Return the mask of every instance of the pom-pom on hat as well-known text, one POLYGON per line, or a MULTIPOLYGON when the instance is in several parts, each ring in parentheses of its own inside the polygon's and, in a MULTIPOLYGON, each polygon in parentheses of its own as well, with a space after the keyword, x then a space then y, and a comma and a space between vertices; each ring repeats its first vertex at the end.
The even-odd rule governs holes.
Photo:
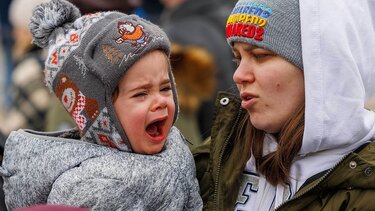
MULTIPOLYGON (((41 4, 35 8, 29 26, 33 36, 33 42, 43 48, 49 48, 48 56, 45 63, 45 81, 50 90, 54 92, 65 108, 74 119, 80 131, 82 140, 117 148, 123 151, 132 151, 131 146, 114 110, 112 102, 112 93, 118 85, 122 77, 131 66, 144 55, 153 50, 161 50, 169 56, 170 52, 170 43, 165 33, 156 25, 135 15, 128 15, 114 11, 89 14, 81 17, 79 10, 72 4, 64 0, 53 0, 50 2, 41 4)), ((169 73, 176 110, 173 120, 176 120, 178 109, 176 90, 171 69, 169 73)))
POLYGON ((232 11, 226 23, 226 35, 228 43, 233 47, 233 42, 242 42, 247 43, 266 49, 270 50, 279 55, 298 67, 303 70, 301 36, 300 21, 299 4, 298 0, 239 0, 232 11))

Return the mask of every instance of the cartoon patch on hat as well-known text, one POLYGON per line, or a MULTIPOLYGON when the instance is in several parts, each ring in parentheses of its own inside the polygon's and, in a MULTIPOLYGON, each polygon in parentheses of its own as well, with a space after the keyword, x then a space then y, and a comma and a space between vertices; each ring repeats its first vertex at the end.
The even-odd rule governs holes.
POLYGON ((121 44, 125 42, 131 43, 132 47, 140 48, 146 45, 147 43, 148 37, 144 31, 144 27, 140 24, 134 25, 133 23, 129 22, 118 22, 117 26, 119 34, 121 35, 120 37, 116 39, 116 44, 121 44))

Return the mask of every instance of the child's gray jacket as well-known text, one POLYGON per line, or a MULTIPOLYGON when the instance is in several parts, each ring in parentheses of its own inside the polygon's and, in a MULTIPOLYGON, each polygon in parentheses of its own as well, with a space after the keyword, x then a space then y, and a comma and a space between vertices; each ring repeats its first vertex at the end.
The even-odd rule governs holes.
POLYGON ((120 151, 116 149, 71 139, 57 137, 62 133, 43 133, 26 130, 19 130, 11 133, 6 142, 4 156, 0 173, 4 180, 5 201, 9 211, 15 208, 45 203, 70 205, 78 207, 86 207, 92 210, 202 210, 202 201, 199 195, 199 187, 195 175, 195 167, 193 158, 180 133, 176 128, 172 128, 164 149, 161 153, 154 155, 144 155, 120 151))

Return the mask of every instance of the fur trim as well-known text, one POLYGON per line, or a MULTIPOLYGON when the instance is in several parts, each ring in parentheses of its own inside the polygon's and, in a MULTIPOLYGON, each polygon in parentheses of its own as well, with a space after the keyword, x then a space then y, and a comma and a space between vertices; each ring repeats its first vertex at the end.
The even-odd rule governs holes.
POLYGON ((171 57, 171 64, 176 83, 176 86, 179 97, 179 104, 182 110, 189 111, 195 111, 200 105, 202 101, 212 98, 214 94, 216 85, 216 69, 213 57, 207 50, 197 46, 181 46, 176 43, 172 44, 171 57))

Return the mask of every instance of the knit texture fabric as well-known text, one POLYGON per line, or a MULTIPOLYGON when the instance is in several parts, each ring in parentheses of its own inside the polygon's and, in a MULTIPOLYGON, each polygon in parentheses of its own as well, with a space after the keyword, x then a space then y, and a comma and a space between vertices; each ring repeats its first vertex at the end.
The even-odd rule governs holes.
POLYGON ((258 0, 254 1, 250 0, 240 0, 233 9, 226 23, 226 35, 228 43, 233 47, 233 42, 242 42, 246 43, 270 50, 279 55, 298 67, 303 70, 300 23, 299 4, 298 0, 272 1, 274 0, 258 0))
POLYGON ((8 210, 40 204, 46 204, 65 205, 77 207, 88 208, 93 211, 130 210, 189 210, 194 211, 202 209, 202 201, 199 194, 199 186, 195 174, 194 159, 177 128, 172 127, 163 151, 154 155, 145 155, 133 153, 67 138, 59 138, 62 132, 44 133, 21 130, 12 132, 6 142, 4 158, 0 170, 0 174, 4 179, 5 200, 8 210))
MULTIPOLYGON (((165 33, 156 25, 135 15, 128 15, 114 11, 89 14, 81 17, 79 10, 72 4, 64 0, 54 0, 44 3, 35 8, 29 27, 33 35, 33 42, 42 48, 49 48, 49 54, 46 60, 45 81, 50 90, 54 92, 65 108, 71 115, 78 127, 84 141, 110 146, 125 151, 131 151, 131 147, 124 131, 115 113, 112 103, 112 93, 118 85, 122 77, 132 65, 146 54, 154 50, 163 50, 169 57, 170 51, 170 43, 165 33)), ((176 111, 174 115, 175 121, 178 113, 177 96, 172 72, 169 71, 176 111)))

